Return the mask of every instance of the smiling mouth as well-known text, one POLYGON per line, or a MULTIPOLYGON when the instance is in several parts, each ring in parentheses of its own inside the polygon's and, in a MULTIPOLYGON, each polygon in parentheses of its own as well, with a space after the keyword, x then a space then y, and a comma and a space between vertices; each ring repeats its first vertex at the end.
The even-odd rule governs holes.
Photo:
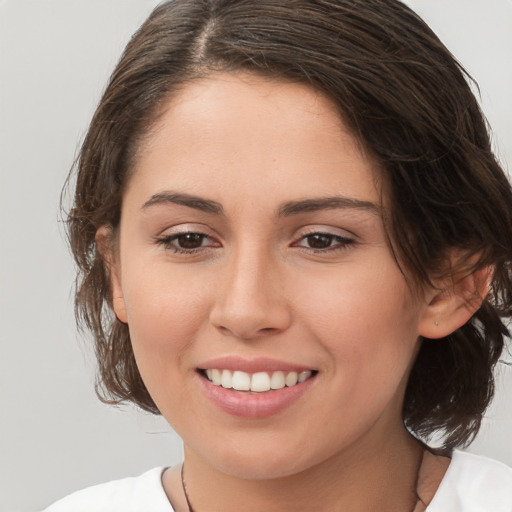
POLYGON ((264 393, 269 391, 282 389, 286 387, 293 387, 304 382, 317 374, 316 370, 307 370, 299 372, 292 371, 288 372, 281 371, 249 373, 241 371, 233 371, 225 369, 200 369, 199 373, 211 383, 216 386, 243 392, 264 393))

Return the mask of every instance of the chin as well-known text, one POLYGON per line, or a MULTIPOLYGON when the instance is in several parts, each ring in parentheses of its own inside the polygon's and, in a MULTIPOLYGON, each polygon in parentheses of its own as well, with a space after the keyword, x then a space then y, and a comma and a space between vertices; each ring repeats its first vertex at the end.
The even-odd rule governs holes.
POLYGON ((228 447, 224 446, 218 452, 210 451, 203 457, 207 464, 221 472, 237 478, 248 480, 263 480, 284 478, 304 472, 328 459, 332 454, 332 448, 318 449, 312 452, 304 450, 304 445, 286 448, 276 449, 272 442, 263 447, 255 443, 249 450, 246 442, 241 447, 233 446, 228 447))
POLYGON ((309 468, 309 464, 299 465, 294 461, 286 460, 282 457, 269 461, 267 460, 263 461, 260 457, 256 460, 245 457, 240 457, 236 459, 227 460, 223 459, 218 466, 219 471, 237 478, 248 480, 266 480, 284 478, 297 474, 309 468))

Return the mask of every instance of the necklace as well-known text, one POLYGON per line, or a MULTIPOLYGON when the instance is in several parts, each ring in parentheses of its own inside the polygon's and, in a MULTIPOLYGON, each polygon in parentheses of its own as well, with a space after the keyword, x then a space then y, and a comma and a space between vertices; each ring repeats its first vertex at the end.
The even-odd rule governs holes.
MULTIPOLYGON (((416 477, 415 494, 416 494, 417 502, 413 512, 424 512, 428 503, 425 503, 421 497, 418 493, 418 481, 423 464, 423 460, 421 458, 416 477)), ((184 461, 181 467, 181 480, 185 498, 188 509, 188 512, 195 512, 190 502, 190 498, 187 489, 184 474, 184 461)), ((438 475, 439 483, 441 479, 441 475, 438 475)), ((430 499, 434 496, 430 496, 428 502, 430 502, 430 499)), ((441 473, 444 475, 446 469, 441 473)))
POLYGON ((195 512, 190 502, 190 499, 187 490, 184 475, 184 463, 183 461, 181 468, 181 480, 187 506, 188 508, 188 512, 195 512))

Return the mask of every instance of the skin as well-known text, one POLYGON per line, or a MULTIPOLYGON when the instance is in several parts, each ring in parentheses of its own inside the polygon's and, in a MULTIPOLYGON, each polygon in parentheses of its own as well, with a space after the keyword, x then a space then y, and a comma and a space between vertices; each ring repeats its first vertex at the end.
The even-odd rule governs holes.
MULTIPOLYGON (((128 324, 138 366, 145 383, 158 408, 184 441, 187 486, 195 511, 239 511, 241 502, 245 511, 320 510, 412 510, 416 500, 414 490, 422 449, 403 427, 401 411, 408 375, 419 347, 419 336, 442 337, 464 323, 471 313, 457 294, 428 290, 413 294, 390 252, 381 216, 382 209, 377 164, 363 152, 344 124, 330 100, 305 85, 278 82, 245 74, 219 74, 186 85, 170 102, 140 149, 124 196, 117 250, 110 257, 115 312, 120 320, 128 324), (207 359, 228 355, 269 357, 319 371, 307 392, 285 410, 264 419, 237 418, 217 408, 202 391, 197 370, 207 359), (338 207, 282 212, 283 205, 301 200, 347 197, 352 202, 338 207), (185 194, 212 201, 222 208, 223 214, 177 203, 171 194, 185 194), (204 234, 193 251, 175 252, 185 240, 175 235, 192 232, 204 234), (328 237, 313 237, 312 233, 325 233, 328 237)), ((178 471, 167 471, 163 478, 164 488, 177 510, 185 510, 178 471)), ((472 283, 457 284, 466 294, 472 283)), ((104 227, 98 231, 98 241, 107 236, 104 227)))

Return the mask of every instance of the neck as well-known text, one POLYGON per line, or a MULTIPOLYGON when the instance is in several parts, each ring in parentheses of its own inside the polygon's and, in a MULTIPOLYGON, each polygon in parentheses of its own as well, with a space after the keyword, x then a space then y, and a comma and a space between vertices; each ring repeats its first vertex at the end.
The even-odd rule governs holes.
MULTIPOLYGON (((214 469, 189 448, 185 446, 185 474, 187 489, 194 512, 221 510, 226 512, 239 511, 241 503, 247 512, 265 511, 270 512, 286 510, 350 510, 354 512, 366 512, 370 510, 410 512, 416 503, 416 481, 423 448, 402 428, 393 438, 384 439, 379 443, 354 447, 306 470, 295 474, 278 478, 251 480, 240 478, 214 469)), ((174 483, 164 477, 164 486, 169 495, 175 495, 181 484, 176 482, 180 472, 174 472, 174 483)), ((188 509, 186 503, 181 496, 172 503, 180 502, 179 511, 188 509)))

